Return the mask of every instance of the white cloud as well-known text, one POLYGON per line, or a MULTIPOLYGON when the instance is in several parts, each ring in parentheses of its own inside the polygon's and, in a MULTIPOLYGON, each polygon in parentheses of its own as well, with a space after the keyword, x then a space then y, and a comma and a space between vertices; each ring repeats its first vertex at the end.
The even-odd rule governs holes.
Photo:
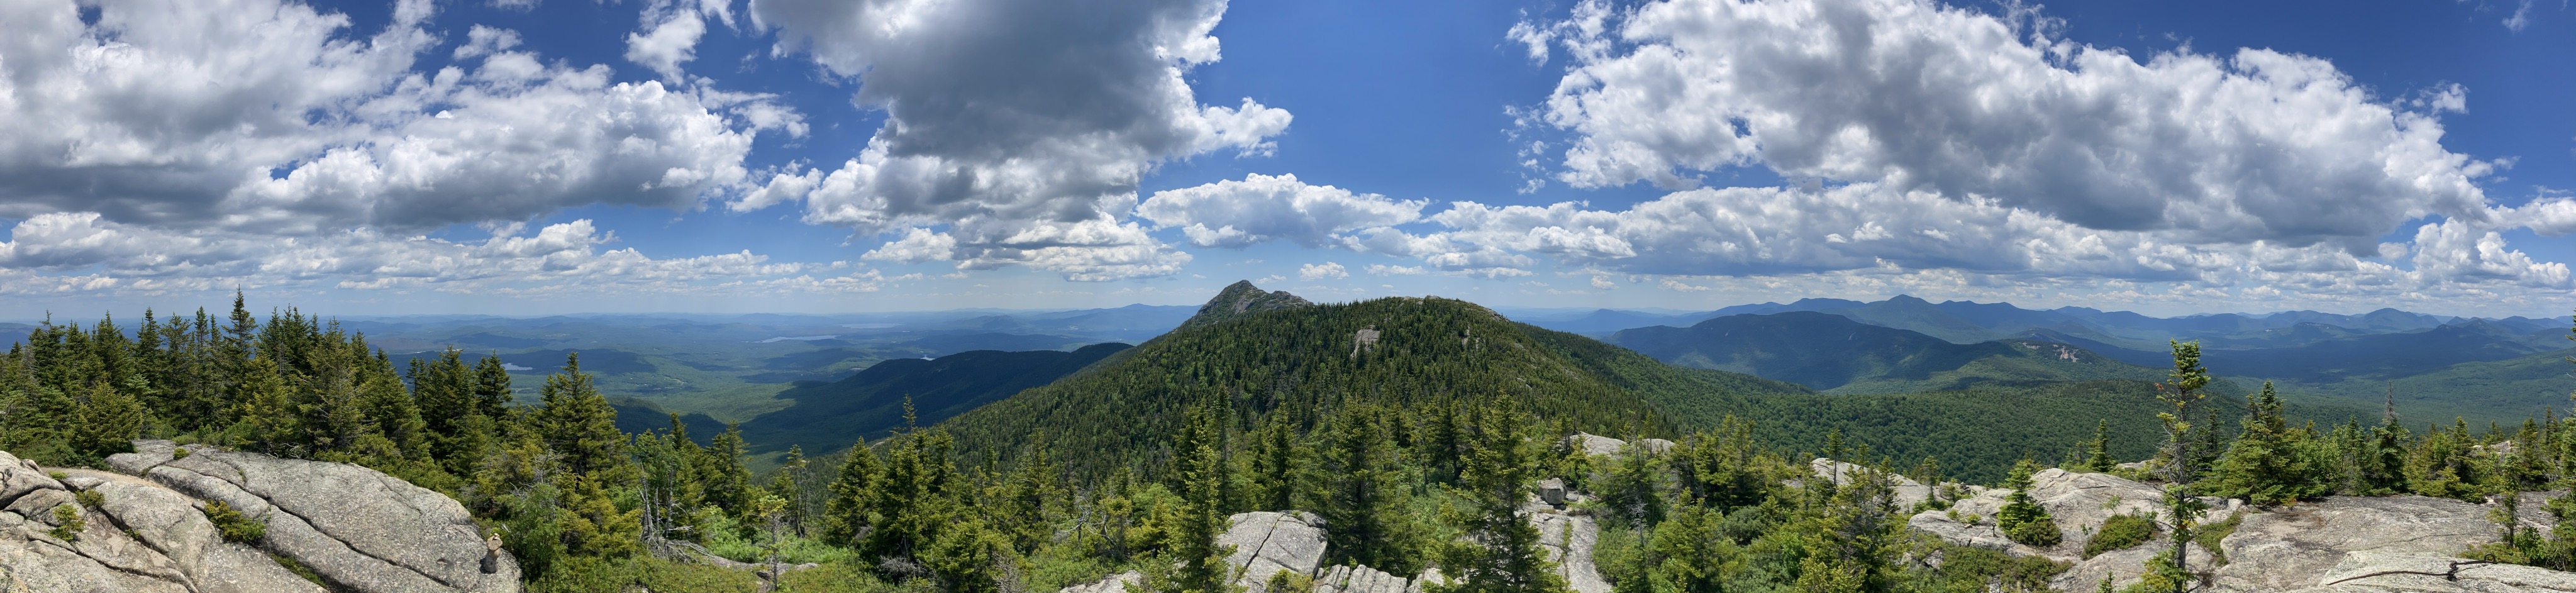
POLYGON ((1900 192, 1926 191, 1962 203, 1988 202, 2096 229, 2158 231, 2192 242, 2332 243, 2366 252, 2388 229, 2427 214, 2470 219, 2481 215, 2485 197, 2474 183, 2494 166, 2442 148, 2441 111, 2461 108, 2457 86, 2433 93, 2449 100, 2411 107, 2380 100, 2324 59, 2250 48, 2222 56, 2183 50, 2141 57, 2048 37, 2045 27, 2018 27, 2004 18, 1920 0, 1669 0, 1621 10, 1587 0, 1565 21, 1524 24, 1514 38, 1565 47, 1574 63, 1545 104, 1524 112, 1524 125, 1570 131, 1556 178, 1584 188, 1648 181, 1676 189, 1695 186, 1700 172, 1761 165, 1788 177, 1872 183, 1900 192))
POLYGON ((423 28, 434 7, 425 1, 403 0, 382 32, 348 36, 349 18, 275 0, 113 0, 97 3, 95 25, 82 23, 74 1, 14 2, 5 10, 12 34, 0 44, 0 63, 8 64, 0 102, 0 217, 25 219, 45 213, 95 212, 106 222, 289 235, 336 232, 359 227, 409 231, 472 222, 522 220, 569 206, 603 203, 686 209, 741 182, 751 135, 763 128, 728 118, 724 111, 766 101, 760 96, 671 92, 657 83, 613 83, 605 66, 578 68, 516 50, 517 34, 478 26, 468 31, 454 67, 415 72, 415 58, 442 42, 423 28))
POLYGON ((1335 279, 1347 278, 1349 274, 1345 267, 1335 262, 1326 262, 1320 265, 1314 264, 1304 264, 1300 266, 1299 277, 1304 280, 1335 279))
POLYGON ((1174 272, 1185 256, 1155 243, 1065 244, 1035 250, 977 242, 1077 228, 1113 228, 1136 204, 1137 179, 1161 162, 1227 149, 1243 155, 1266 154, 1292 117, 1246 98, 1237 107, 1200 105, 1184 77, 1192 67, 1219 59, 1218 42, 1210 34, 1225 6, 1214 0, 1168 0, 1106 4, 1057 2, 1049 0, 869 1, 761 0, 750 7, 755 24, 778 30, 777 53, 806 55, 831 72, 859 80, 855 103, 886 112, 886 123, 859 154, 835 166, 783 172, 729 207, 745 211, 801 199, 808 223, 850 226, 863 234, 962 221, 978 228, 953 231, 963 249, 987 249, 974 262, 1048 262, 1067 270, 1113 269, 1135 274, 1174 272), (1085 249, 1106 249, 1102 254, 1076 255, 1085 249))
POLYGON ((1135 208, 1138 216, 1154 222, 1158 228, 1181 227, 1194 246, 1239 248, 1266 241, 1285 240, 1313 249, 1341 242, 1343 233, 1364 228, 1389 227, 1416 221, 1428 200, 1396 201, 1377 194, 1359 194, 1334 186, 1305 184, 1292 175, 1248 174, 1242 181, 1226 180, 1193 187, 1158 192, 1135 208))
POLYGON ((1419 266, 1396 266, 1384 264, 1371 264, 1366 268, 1366 272, 1371 275, 1380 276, 1419 275, 1425 274, 1426 270, 1419 266))
POLYGON ((626 37, 627 48, 624 57, 628 60, 651 69, 660 75, 664 81, 676 84, 689 80, 681 65, 694 59, 696 45, 707 29, 706 19, 713 18, 731 26, 735 20, 730 8, 732 0, 652 0, 639 12, 640 30, 626 37))

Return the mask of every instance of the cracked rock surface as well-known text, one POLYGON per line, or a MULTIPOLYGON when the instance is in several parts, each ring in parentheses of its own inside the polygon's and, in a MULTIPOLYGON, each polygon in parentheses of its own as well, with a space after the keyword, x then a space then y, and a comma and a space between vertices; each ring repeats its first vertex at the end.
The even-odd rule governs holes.
POLYGON ((361 593, 514 593, 519 591, 519 567, 505 552, 498 555, 490 573, 483 570, 486 548, 467 511, 451 498, 364 467, 349 464, 277 458, 198 445, 178 446, 166 440, 136 441, 136 452, 110 456, 106 462, 119 473, 67 469, 68 481, 105 494, 102 509, 184 578, 173 580, 188 592, 324 591, 282 567, 272 556, 301 563, 333 591, 361 593), (256 548, 225 542, 201 511, 209 500, 223 502, 268 526, 256 548))
POLYGON ((1308 578, 1315 576, 1323 558, 1326 545, 1322 521, 1311 513, 1293 511, 1240 513, 1230 517, 1230 528, 1216 539, 1218 547, 1235 546, 1227 561, 1237 570, 1236 584, 1244 587, 1245 593, 1264 593, 1272 575, 1281 571, 1308 578))
POLYGON ((57 480, 31 462, 0 451, 0 535, 0 592, 321 593, 323 589, 297 576, 257 549, 223 541, 192 499, 156 485, 127 476, 84 469, 58 469, 65 478, 57 480), (82 525, 64 538, 52 532, 65 523, 56 514, 66 507, 82 525), (96 492, 97 508, 81 505, 76 494, 96 492))

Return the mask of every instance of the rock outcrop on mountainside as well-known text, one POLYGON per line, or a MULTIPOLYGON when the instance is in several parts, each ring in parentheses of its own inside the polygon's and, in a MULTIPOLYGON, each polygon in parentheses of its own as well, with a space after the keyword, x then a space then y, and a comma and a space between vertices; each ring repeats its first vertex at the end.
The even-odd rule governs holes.
MULTIPOLYGON (((2335 497, 2268 510, 2244 505, 2241 501, 2212 499, 2205 525, 2219 525, 2235 517, 2234 530, 2220 541, 2217 556, 2195 543, 2186 550, 2196 573, 2215 565, 2204 590, 2227 593, 2295 591, 2301 593, 2357 593, 2387 591, 2504 593, 2512 592, 2576 591, 2576 573, 2477 562, 2456 557, 2472 546, 2499 541, 2498 529, 2488 518, 2489 507, 2448 499, 2404 495, 2384 497, 2335 497)), ((2161 539, 2084 558, 2085 542, 2113 515, 2138 514, 2162 518, 2159 488, 2112 475, 2048 469, 2034 474, 2029 492, 2063 530, 2061 543, 2045 548, 2022 545, 2005 538, 1994 519, 2012 491, 1979 488, 1947 509, 1923 511, 1910 518, 1909 527, 1952 544, 1996 550, 2017 556, 2036 556, 2071 564, 2050 583, 2061 591, 2094 591, 2108 578, 2117 589, 2138 582, 2147 560, 2169 550, 2161 539)), ((1812 465, 1819 477, 1838 480, 1859 467, 1820 458, 1812 465)), ((1900 498, 1913 489, 1931 490, 1899 478, 1900 498)))
POLYGON ((287 567, 299 566, 332 591, 367 593, 511 593, 520 590, 517 562, 480 534, 462 506, 446 496, 356 465, 276 458, 209 447, 138 440, 135 451, 107 459, 116 472, 69 468, 47 469, 0 452, 0 574, 0 591, 223 593, 320 592, 327 590, 287 567), (217 501, 237 510, 243 518, 265 524, 265 534, 247 543, 228 542, 205 510, 217 501))
POLYGON ((1218 295, 1203 305, 1194 316, 1184 321, 1180 328, 1194 327, 1212 324, 1243 315, 1267 311, 1298 308, 1313 306, 1313 302, 1284 291, 1264 291, 1247 280, 1234 283, 1221 290, 1218 295))

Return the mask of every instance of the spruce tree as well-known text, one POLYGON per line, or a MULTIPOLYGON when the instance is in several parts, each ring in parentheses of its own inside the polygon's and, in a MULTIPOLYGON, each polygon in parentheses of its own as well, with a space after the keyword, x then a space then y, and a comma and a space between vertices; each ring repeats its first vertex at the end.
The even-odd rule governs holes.
POLYGON ((2174 361, 2168 382, 2158 384, 2159 397, 2174 408, 2157 416, 2167 429, 2167 443, 2162 457, 2165 464, 2165 503, 2172 544, 2169 555, 2157 559, 2148 577, 2152 580, 2169 584, 2173 593, 2185 593, 2189 584, 2195 581, 2188 567, 2187 548, 2194 536, 2194 525, 2206 508, 2191 487, 2197 477, 2195 461, 2200 453, 2193 450, 2192 425, 2187 419, 2188 409, 2206 395, 2202 392, 2210 380, 2207 369, 2200 364, 2200 344, 2169 340, 2174 361))
POLYGON ((1272 413, 1251 441, 1250 462, 1252 466, 1248 472, 1253 482, 1254 510, 1283 511, 1297 508, 1296 494, 1300 491, 1307 454, 1284 413, 1272 413))
POLYGON ((2282 405, 2271 382, 2265 381, 2259 398, 2253 402, 2238 438, 2218 464, 2211 494, 2225 497, 2244 498, 2258 505, 2271 506, 2322 496, 2329 491, 2327 470, 2308 431, 2288 427, 2282 413, 2282 405))
POLYGON ((79 430, 75 432, 77 449, 84 458, 102 458, 107 455, 132 451, 131 441, 139 436, 148 418, 142 403, 106 382, 101 382, 92 388, 82 407, 79 430))
POLYGON ((697 473, 705 482, 706 502, 737 512, 748 507, 754 495, 750 471, 743 465, 743 459, 747 454, 747 446, 741 435, 739 423, 733 423, 711 441, 701 462, 705 465, 697 473))
POLYGON ((1558 593, 1566 589, 1563 580, 1541 553, 1541 532, 1520 514, 1519 507, 1530 496, 1541 456, 1532 434, 1535 424, 1519 410, 1512 397, 1499 395, 1463 406, 1466 410, 1460 431, 1467 450, 1461 457, 1460 486, 1456 492, 1467 508, 1450 511, 1452 521, 1462 527, 1466 536, 1445 553, 1444 567, 1456 567, 1458 582, 1451 590, 1456 593, 1558 593))
POLYGON ((774 475, 766 491, 784 502, 785 506, 780 518, 786 528, 801 537, 807 535, 808 516, 804 483, 807 463, 799 446, 791 445, 787 458, 774 475))
POLYGON ((2046 509, 2035 502, 2029 493, 2033 475, 2038 469, 2038 465, 2027 458, 2015 465, 2003 487, 2012 491, 2007 503, 1997 512, 1997 526, 2013 541, 2036 547, 2051 547, 2059 543, 2063 537, 2060 529, 2046 509))
POLYGON ((562 457, 566 471, 596 478, 607 484, 625 484, 631 477, 632 469, 623 450, 624 436, 615 426, 615 411, 595 387, 591 376, 579 369, 578 353, 570 353, 561 372, 548 376, 541 391, 542 405, 536 412, 536 426, 547 447, 562 457))
POLYGON ((1398 452, 1381 417, 1385 414, 1373 405, 1360 403, 1344 405, 1324 428, 1325 447, 1316 474, 1324 489, 1313 498, 1321 517, 1329 527, 1327 551, 1348 562, 1401 574, 1412 574, 1420 566, 1405 505, 1409 496, 1398 452))
POLYGON ((473 389, 475 404, 482 414, 497 421, 508 418, 509 404, 514 400, 511 379, 504 363, 497 354, 491 354, 480 360, 476 368, 473 389))
POLYGON ((2117 463, 2108 451, 2107 420, 2098 420, 2096 435, 2088 445, 2088 455, 2083 468, 2088 471, 2098 473, 2106 473, 2116 469, 2117 463))
POLYGON ((830 497, 826 503, 821 539, 826 543, 843 546, 856 546, 859 542, 857 536, 873 524, 870 505, 876 489, 880 471, 876 453, 862 439, 850 448, 834 479, 828 486, 830 497))
POLYGON ((1174 584, 1181 593, 1230 593, 1226 558, 1230 551, 1217 547, 1216 538, 1228 528, 1224 494, 1225 464, 1212 433, 1223 430, 1214 405, 1204 403, 1191 408, 1184 419, 1182 432, 1175 438, 1174 466, 1181 482, 1182 513, 1177 532, 1171 535, 1171 559, 1179 564, 1174 584))

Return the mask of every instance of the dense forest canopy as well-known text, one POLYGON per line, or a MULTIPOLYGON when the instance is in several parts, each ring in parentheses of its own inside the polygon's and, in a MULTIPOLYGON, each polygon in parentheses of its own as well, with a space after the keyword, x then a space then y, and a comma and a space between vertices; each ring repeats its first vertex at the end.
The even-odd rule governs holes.
MULTIPOLYGON (((2576 420, 2549 414, 2512 427, 2404 421, 2392 414, 2298 423, 2269 384, 2245 398, 2202 366, 2196 343, 2174 343, 2174 365, 2163 380, 2066 382, 1876 396, 1821 394, 1794 384, 1668 365, 1587 338, 1520 325, 1465 301, 1402 298, 1240 312, 1116 352, 1065 378, 928 426, 901 400, 901 429, 811 458, 795 446, 780 469, 754 476, 741 430, 696 435, 674 415, 667 427, 628 433, 573 351, 526 405, 514 398, 502 360, 451 349, 399 362, 333 323, 286 308, 259 319, 237 298, 229 315, 144 316, 132 331, 108 317, 83 326, 45 324, 0 360, 0 447, 50 466, 93 465, 144 437, 364 465, 455 497, 521 561, 535 591, 748 590, 759 576, 681 560, 699 554, 820 566, 766 578, 784 591, 1042 591, 1136 569, 1153 591, 1223 593, 1230 587, 1216 536, 1236 512, 1314 510, 1331 526, 1330 560, 1407 575, 1438 567, 1445 591, 1535 593, 1565 590, 1522 507, 1546 477, 1592 495, 1582 508, 1603 521, 1598 570, 1623 592, 2031 590, 2064 565, 1909 537, 1903 516, 1949 503, 1946 493, 1900 507, 1892 494, 1898 475, 1931 485, 1962 478, 2019 491, 2039 466, 2121 474, 2164 484, 2178 517, 2202 494, 2281 504, 2331 495, 2417 494, 2466 500, 2567 487, 2576 470, 2576 420), (1572 433, 1671 438, 1669 451, 1632 444, 1611 455, 1587 454, 1572 433), (1810 454, 1854 461, 1864 470, 1835 480, 1806 479, 1810 454), (1933 552, 1952 559, 1934 567, 1899 559, 1933 552)), ((2550 531, 2526 530, 2472 554, 2499 561, 2576 569, 2576 520, 2550 531)), ((2018 497, 1999 519, 2012 537, 2054 537, 2045 513, 2018 497)), ((2191 568, 2167 562, 2139 587, 2188 582, 2191 568)), ((2190 529, 2167 530, 2179 550, 2190 529)))

